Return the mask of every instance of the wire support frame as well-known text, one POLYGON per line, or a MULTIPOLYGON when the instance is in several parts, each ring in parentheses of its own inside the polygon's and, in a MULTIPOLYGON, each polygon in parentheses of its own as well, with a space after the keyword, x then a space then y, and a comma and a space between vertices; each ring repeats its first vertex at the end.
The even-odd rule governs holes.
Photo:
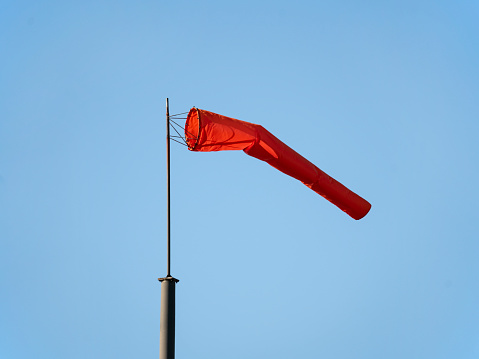
MULTIPOLYGON (((178 143, 186 146, 189 147, 187 141, 192 140, 196 140, 199 138, 188 131, 185 130, 185 128, 172 119, 171 120, 171 116, 169 116, 170 124, 171 128, 175 131, 178 136, 174 136, 170 135, 170 138, 174 141, 178 143), (182 129, 187 135, 191 136, 192 137, 188 137, 181 135, 177 128, 174 126, 176 126, 182 129), (177 139, 181 139, 182 141, 183 142, 176 140, 177 139)), ((183 119, 181 118, 175 118, 178 119, 183 119)))
MULTIPOLYGON (((178 142, 185 145, 187 146, 187 143, 184 137, 184 136, 181 135, 177 129, 171 122, 175 122, 170 120, 171 121, 170 124, 171 128, 175 131, 178 136, 170 135, 170 137, 173 141, 175 137, 176 138, 181 138, 184 143, 179 142, 180 141, 175 140, 175 142, 178 142)), ((177 125, 179 124, 174 123, 178 126, 181 127, 181 126, 177 125)))

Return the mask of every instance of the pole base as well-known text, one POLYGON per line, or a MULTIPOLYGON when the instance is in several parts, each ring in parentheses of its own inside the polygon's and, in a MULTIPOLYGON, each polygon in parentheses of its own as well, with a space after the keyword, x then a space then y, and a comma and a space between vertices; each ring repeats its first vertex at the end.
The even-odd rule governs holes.
POLYGON ((161 298, 160 321, 160 359, 175 359, 175 290, 176 284, 179 280, 168 275, 166 277, 157 279, 161 282, 161 298))

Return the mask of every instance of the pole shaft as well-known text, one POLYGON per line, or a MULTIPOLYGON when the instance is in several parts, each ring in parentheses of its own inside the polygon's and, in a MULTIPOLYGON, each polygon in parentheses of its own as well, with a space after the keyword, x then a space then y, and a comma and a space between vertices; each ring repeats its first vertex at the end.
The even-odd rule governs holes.
POLYGON ((160 322, 160 359, 174 359, 175 355, 175 291, 176 279, 172 278, 162 278, 161 287, 161 299, 160 322))
POLYGON ((167 161, 167 277, 170 277, 170 239, 171 235, 170 226, 170 128, 169 105, 169 100, 167 97, 166 102, 166 129, 167 161))
POLYGON ((161 297, 160 320, 160 359, 174 359, 175 353, 175 285, 179 280, 171 276, 170 271, 170 240, 171 236, 170 225, 170 128, 169 105, 169 101, 167 97, 166 102, 166 123, 167 167, 167 276, 164 278, 157 278, 161 283, 161 297))

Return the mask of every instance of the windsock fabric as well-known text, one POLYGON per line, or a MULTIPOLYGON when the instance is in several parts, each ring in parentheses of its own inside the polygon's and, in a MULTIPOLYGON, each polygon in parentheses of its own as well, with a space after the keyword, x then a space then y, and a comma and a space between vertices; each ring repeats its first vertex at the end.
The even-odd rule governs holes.
POLYGON ((243 150, 246 154, 266 162, 280 171, 298 180, 317 193, 338 207, 356 220, 363 218, 369 211, 371 207, 370 203, 341 184, 278 139, 268 131, 259 125, 231 118, 193 107, 189 112, 185 126, 185 136, 189 151, 205 152, 229 150, 243 150))

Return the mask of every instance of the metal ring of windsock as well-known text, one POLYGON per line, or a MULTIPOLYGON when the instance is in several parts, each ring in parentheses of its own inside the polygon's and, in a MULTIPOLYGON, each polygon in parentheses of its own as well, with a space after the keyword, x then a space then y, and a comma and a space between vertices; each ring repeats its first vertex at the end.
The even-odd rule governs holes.
POLYGON ((356 220, 363 218, 369 211, 371 207, 370 203, 328 175, 278 139, 268 131, 259 125, 231 118, 193 107, 188 114, 185 126, 185 138, 189 150, 193 151, 204 152, 228 150, 243 150, 246 154, 266 162, 280 171, 298 180, 317 193, 338 207, 356 220))

